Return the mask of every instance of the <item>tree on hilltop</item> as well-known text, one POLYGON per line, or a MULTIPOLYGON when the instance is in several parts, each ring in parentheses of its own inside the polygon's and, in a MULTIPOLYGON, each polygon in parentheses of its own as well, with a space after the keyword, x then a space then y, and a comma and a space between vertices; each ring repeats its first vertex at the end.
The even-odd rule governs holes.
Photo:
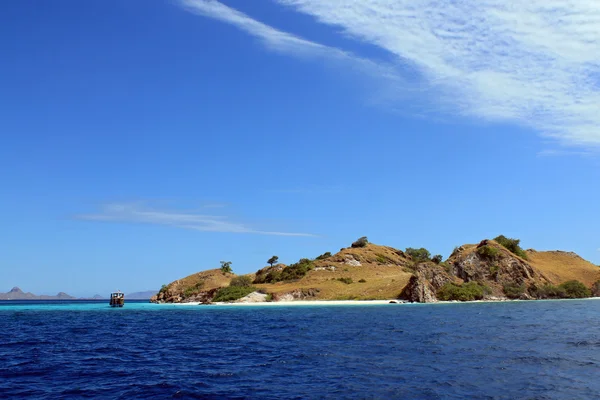
POLYGON ((272 256, 267 262, 271 267, 278 262, 279 258, 278 256, 272 256))
POLYGON ((352 243, 351 247, 353 248, 357 248, 366 247, 368 244, 369 243, 367 238, 368 237, 364 236, 352 243))
POLYGON ((232 273, 232 269, 231 266, 232 262, 228 261, 220 261, 221 265, 220 269, 224 274, 228 273, 232 273))

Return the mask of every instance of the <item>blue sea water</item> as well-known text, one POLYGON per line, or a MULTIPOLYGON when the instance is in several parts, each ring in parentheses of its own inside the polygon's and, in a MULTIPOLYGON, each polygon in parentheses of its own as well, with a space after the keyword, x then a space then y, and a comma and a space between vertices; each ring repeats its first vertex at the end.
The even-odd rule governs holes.
POLYGON ((227 398, 290 399, 294 398, 375 399, 591 399, 600 397, 600 300, 452 304, 399 304, 348 306, 315 306, 239 307, 158 305, 128 302, 123 309, 112 309, 104 302, 0 302, 0 398, 194 398, 223 399, 227 398))

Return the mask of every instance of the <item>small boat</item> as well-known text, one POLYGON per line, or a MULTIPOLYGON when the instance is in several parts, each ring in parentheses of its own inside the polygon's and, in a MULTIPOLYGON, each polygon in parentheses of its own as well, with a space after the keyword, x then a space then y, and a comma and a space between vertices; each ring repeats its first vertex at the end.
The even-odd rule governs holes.
POLYGON ((113 307, 123 307, 124 305, 124 293, 117 291, 118 292, 111 293, 110 300, 110 306, 113 307))

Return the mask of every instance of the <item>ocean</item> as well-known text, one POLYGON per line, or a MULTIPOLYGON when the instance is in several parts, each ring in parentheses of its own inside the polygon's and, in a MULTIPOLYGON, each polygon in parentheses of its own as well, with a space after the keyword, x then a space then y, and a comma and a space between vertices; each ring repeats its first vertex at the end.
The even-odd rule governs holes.
POLYGON ((0 398, 115 398, 285 399, 591 399, 600 397, 600 299, 486 303, 350 305, 328 306, 199 306, 159 305, 128 301, 123 309, 111 309, 105 302, 0 302, 0 398))

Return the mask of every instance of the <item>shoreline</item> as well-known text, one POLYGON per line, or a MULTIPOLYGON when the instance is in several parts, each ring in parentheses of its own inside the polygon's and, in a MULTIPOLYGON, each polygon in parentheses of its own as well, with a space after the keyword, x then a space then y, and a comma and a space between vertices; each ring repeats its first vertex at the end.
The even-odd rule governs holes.
POLYGON ((549 299, 527 300, 496 299, 492 300, 456 301, 442 301, 427 303, 412 303, 396 299, 382 300, 301 300, 273 302, 251 302, 245 303, 225 302, 221 302, 206 304, 198 302, 180 303, 161 303, 156 305, 196 306, 199 305, 223 307, 241 306, 242 307, 252 306, 267 307, 290 306, 340 306, 363 305, 382 305, 386 304, 397 305, 424 305, 447 304, 463 304, 486 303, 496 303, 519 302, 528 303, 546 301, 559 301, 596 300, 600 300, 600 297, 591 297, 587 298, 567 299, 549 299))

